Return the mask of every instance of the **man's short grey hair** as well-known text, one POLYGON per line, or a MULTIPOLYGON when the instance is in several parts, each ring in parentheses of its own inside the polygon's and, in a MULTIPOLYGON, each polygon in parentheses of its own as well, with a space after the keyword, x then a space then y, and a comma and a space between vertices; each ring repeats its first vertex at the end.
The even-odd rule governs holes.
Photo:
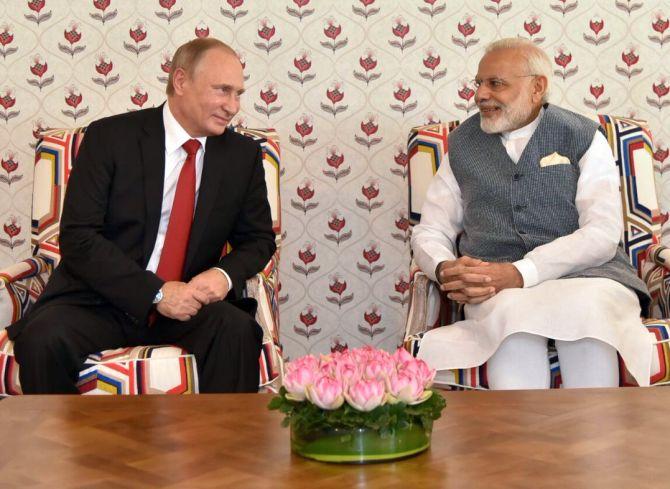
POLYGON ((489 44, 485 49, 485 54, 495 51, 509 49, 514 49, 522 52, 527 64, 528 74, 541 75, 547 79, 547 88, 542 101, 546 103, 549 97, 553 72, 551 61, 548 55, 532 41, 522 38, 504 38, 489 44))

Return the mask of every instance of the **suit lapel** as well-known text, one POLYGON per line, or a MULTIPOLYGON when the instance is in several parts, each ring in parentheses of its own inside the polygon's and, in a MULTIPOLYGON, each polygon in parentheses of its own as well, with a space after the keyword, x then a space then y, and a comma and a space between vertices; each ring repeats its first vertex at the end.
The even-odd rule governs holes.
POLYGON ((145 134, 140 140, 141 155, 142 161, 144 182, 144 194, 146 210, 143 249, 144 267, 148 262, 154 247, 159 225, 162 202, 165 165, 165 132, 162 113, 163 105, 149 111, 144 129, 145 134))
POLYGON ((208 218, 215 202, 222 197, 221 186, 225 171, 228 166, 229 152, 225 148, 225 143, 227 139, 227 131, 220 137, 207 137, 201 180, 189 242, 185 265, 185 276, 187 276, 200 242, 205 231, 208 218))

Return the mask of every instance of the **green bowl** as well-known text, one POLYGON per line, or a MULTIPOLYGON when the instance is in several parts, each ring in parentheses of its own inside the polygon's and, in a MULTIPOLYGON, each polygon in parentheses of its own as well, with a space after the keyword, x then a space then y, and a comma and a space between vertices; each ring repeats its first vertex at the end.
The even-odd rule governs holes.
POLYGON ((292 451, 304 457, 324 462, 343 463, 362 463, 388 461, 408 457, 419 453, 425 450, 430 446, 431 432, 416 423, 404 428, 397 429, 392 433, 382 435, 376 430, 368 428, 343 429, 339 428, 309 432, 299 432, 291 425, 291 445, 292 451))

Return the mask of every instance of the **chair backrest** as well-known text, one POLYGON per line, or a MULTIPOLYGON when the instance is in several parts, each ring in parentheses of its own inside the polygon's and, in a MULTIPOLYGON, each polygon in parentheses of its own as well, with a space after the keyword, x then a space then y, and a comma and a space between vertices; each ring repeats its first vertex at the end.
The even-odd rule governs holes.
MULTIPOLYGON (((626 118, 606 115, 600 115, 595 118, 600 124, 613 152, 619 171, 624 223, 622 240, 632 265, 637 269, 639 275, 643 276, 643 267, 647 248, 660 238, 661 220, 656 196, 653 161, 653 151, 651 135, 645 122, 626 118)), ((430 180, 439 167, 445 154, 448 150, 448 134, 457 127, 458 122, 451 122, 416 127, 411 130, 408 141, 409 172, 409 202, 411 222, 415 224, 419 222, 421 209, 430 180)))
MULTIPOLYGON (((71 167, 85 134, 86 127, 68 129, 55 129, 43 132, 36 147, 33 192, 31 231, 32 255, 40 257, 56 267, 60 259, 59 240, 59 225, 63 202, 71 167)), ((263 152, 263 162, 274 229, 276 236, 278 252, 281 238, 281 214, 279 188, 280 170, 280 152, 278 135, 274 129, 251 129, 236 127, 234 131, 259 141, 263 152)))

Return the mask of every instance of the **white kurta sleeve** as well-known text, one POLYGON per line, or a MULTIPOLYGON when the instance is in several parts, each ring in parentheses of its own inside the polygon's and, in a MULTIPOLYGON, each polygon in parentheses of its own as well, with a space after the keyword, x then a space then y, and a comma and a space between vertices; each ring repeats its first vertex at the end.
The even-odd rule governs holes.
POLYGON ((448 157, 445 153, 440 167, 429 185, 424 203, 422 207, 420 224, 414 227, 412 235, 411 244, 416 262, 424 273, 431 279, 436 281, 435 271, 438 264, 445 260, 454 260, 456 256, 456 240, 458 235, 462 230, 463 213, 461 193, 456 180, 451 170, 448 157))
POLYGON ((614 257, 623 232, 623 221, 619 187, 620 183, 618 171, 610 148, 605 137, 597 130, 591 145, 578 163, 580 168, 580 175, 577 186, 575 203, 579 217, 579 227, 575 232, 538 247, 525 255, 523 259, 515 263, 524 279, 524 287, 529 287, 550 279, 555 279, 574 272, 606 263, 614 257))

